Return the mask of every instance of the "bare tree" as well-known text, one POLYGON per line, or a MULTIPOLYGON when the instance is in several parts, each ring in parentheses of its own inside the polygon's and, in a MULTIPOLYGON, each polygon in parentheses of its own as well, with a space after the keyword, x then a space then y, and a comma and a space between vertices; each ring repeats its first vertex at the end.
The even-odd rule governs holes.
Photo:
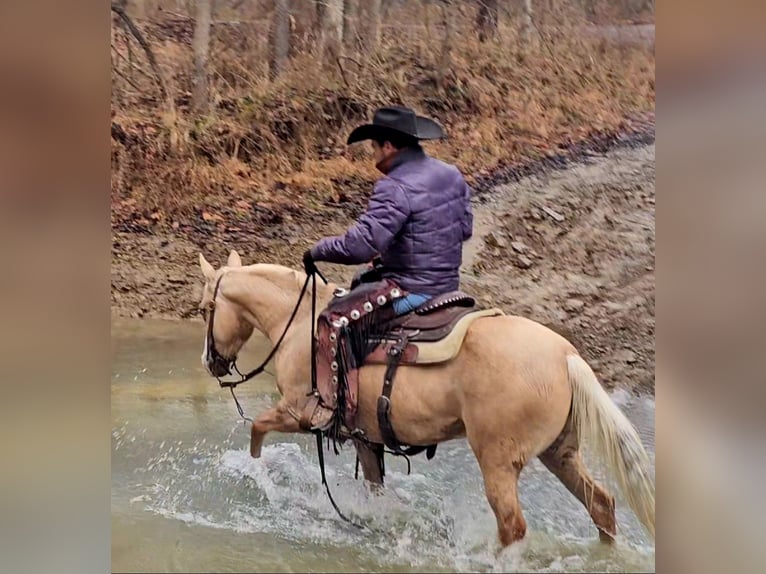
POLYGON ((378 47, 380 41, 381 25, 381 0, 365 0, 364 4, 366 8, 364 15, 366 23, 364 41, 364 47, 367 52, 374 52, 378 47))
POLYGON ((288 0, 275 0, 275 6, 269 30, 269 76, 273 81, 283 71, 286 65, 290 48, 290 17, 288 4, 288 0))
POLYGON ((165 100, 169 111, 174 112, 175 108, 174 102, 167 88, 167 82, 158 64, 153 51, 146 39, 138 28, 125 11, 125 4, 124 0, 118 0, 111 3, 111 11, 115 13, 120 19, 125 27, 137 41, 144 51, 146 55, 163 99, 165 100))
POLYGON ((146 4, 145 0, 130 0, 127 7, 129 12, 134 19, 142 19, 146 18, 146 4))
POLYGON ((442 4, 442 15, 445 33, 443 39, 441 54, 437 75, 437 80, 440 87, 444 87, 444 82, 447 72, 451 65, 451 55, 454 39, 455 25, 453 5, 451 0, 445 0, 442 4))
POLYGON ((209 104, 208 87, 208 75, 207 71, 208 63, 211 22, 211 0, 196 0, 196 12, 193 42, 195 72, 193 82, 192 102, 195 113, 202 114, 207 112, 209 104))
POLYGON ((479 38, 482 43, 496 38, 498 25, 498 0, 479 0, 480 6, 477 17, 477 25, 479 32, 479 38))
POLYGON ((358 30, 359 4, 360 0, 344 0, 343 5, 343 30, 342 35, 343 41, 343 45, 346 51, 355 51, 358 47, 358 30))
POLYGON ((341 44, 343 40, 343 34, 344 18, 343 16, 344 4, 343 0, 317 0, 316 8, 317 14, 317 23, 316 30, 317 42, 316 44, 318 53, 323 61, 335 61, 340 52, 341 44))
POLYGON ((532 0, 523 0, 522 25, 522 34, 523 40, 526 46, 530 45, 532 41, 532 30, 533 26, 532 13, 532 0))

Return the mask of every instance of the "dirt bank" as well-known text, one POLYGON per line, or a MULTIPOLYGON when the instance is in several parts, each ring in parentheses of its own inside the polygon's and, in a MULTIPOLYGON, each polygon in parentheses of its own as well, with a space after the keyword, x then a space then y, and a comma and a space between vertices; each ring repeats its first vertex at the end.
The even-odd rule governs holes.
MULTIPOLYGON (((524 173, 537 173, 515 183, 482 189, 475 199, 475 234, 464 250, 463 289, 477 296, 484 305, 499 305, 509 313, 522 315, 544 323, 570 339, 591 363, 606 386, 621 385, 654 392, 654 224, 655 182, 654 143, 600 153, 584 149, 575 154, 579 161, 563 169, 526 169, 524 173)), ((311 221, 291 219, 263 223, 258 227, 219 234, 214 227, 157 235, 114 231, 112 249, 112 309, 119 316, 193 318, 200 294, 198 255, 201 250, 215 265, 223 262, 229 249, 237 248, 246 262, 272 262, 298 267, 302 251, 323 234, 337 233, 353 221, 354 210, 328 210, 327 217, 311 221)), ((347 281, 355 269, 331 265, 322 265, 333 281, 347 281)))
POLYGON ((517 183, 496 188, 488 202, 476 209, 475 236, 466 247, 463 283, 465 290, 478 295, 485 304, 499 305, 509 312, 525 316, 549 326, 569 339, 589 361, 606 386, 624 385, 654 392, 655 222, 655 146, 651 144, 631 149, 616 150, 581 162, 570 169, 526 178, 517 183))

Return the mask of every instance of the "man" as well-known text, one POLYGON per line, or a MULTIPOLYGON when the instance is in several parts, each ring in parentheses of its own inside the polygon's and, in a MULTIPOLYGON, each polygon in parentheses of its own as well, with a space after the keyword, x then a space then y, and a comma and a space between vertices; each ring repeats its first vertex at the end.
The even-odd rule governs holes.
POLYGON ((304 265, 308 273, 315 269, 314 262, 321 261, 353 265, 367 263, 377 256, 381 264, 380 275, 398 284, 407 295, 394 300, 394 310, 397 315, 409 312, 435 295, 455 290, 459 288, 459 270, 462 260, 462 243, 471 237, 473 221, 470 199, 470 190, 458 168, 427 155, 419 144, 421 140, 439 139, 445 136, 441 126, 433 120, 418 115, 411 109, 403 107, 384 107, 375 112, 372 123, 356 127, 349 136, 347 144, 371 140, 376 167, 384 176, 376 182, 367 210, 345 234, 322 239, 304 254, 304 265))

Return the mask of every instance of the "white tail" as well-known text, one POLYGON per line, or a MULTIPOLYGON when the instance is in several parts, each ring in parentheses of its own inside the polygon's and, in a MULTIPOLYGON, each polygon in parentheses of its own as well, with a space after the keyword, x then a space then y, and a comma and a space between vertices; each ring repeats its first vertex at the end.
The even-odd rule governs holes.
POLYGON ((603 457, 633 511, 650 534, 655 538, 655 485, 650 473, 650 460, 634 427, 604 390, 591 368, 580 355, 569 355, 567 359, 569 378, 573 393, 572 421, 581 445, 587 444, 594 449, 597 455, 603 457))

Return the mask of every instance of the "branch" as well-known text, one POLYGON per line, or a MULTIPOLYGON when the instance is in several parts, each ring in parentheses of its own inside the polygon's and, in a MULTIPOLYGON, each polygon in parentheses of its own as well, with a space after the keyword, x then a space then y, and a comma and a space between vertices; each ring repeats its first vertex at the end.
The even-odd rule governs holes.
POLYGON ((362 68, 362 64, 356 59, 352 57, 344 55, 339 55, 338 57, 339 61, 341 59, 349 60, 355 63, 358 67, 362 68))
POLYGON ((119 3, 113 1, 111 4, 111 10, 119 16, 127 28, 136 39, 144 50, 157 82, 162 96, 167 103, 172 112, 174 109, 174 103, 168 92, 164 78, 151 48, 141 32, 126 13, 124 7, 119 3))
POLYGON ((112 52, 117 54, 117 55, 122 61, 126 62, 128 66, 137 71, 144 76, 151 80, 155 80, 152 74, 146 71, 145 69, 134 62, 130 62, 119 50, 113 43, 111 45, 112 52))
POLYGON ((122 144, 127 146, 133 143, 134 139, 131 135, 127 134, 124 130, 120 125, 113 121, 111 123, 111 137, 122 144))
POLYGON ((122 78, 138 91, 141 92, 142 90, 134 81, 121 72, 120 71, 120 70, 115 67, 113 70, 116 74, 122 78))
POLYGON ((336 60, 338 66, 341 73, 341 76, 346 87, 350 89, 350 86, 346 78, 345 72, 342 66, 340 57, 337 57, 336 60))

